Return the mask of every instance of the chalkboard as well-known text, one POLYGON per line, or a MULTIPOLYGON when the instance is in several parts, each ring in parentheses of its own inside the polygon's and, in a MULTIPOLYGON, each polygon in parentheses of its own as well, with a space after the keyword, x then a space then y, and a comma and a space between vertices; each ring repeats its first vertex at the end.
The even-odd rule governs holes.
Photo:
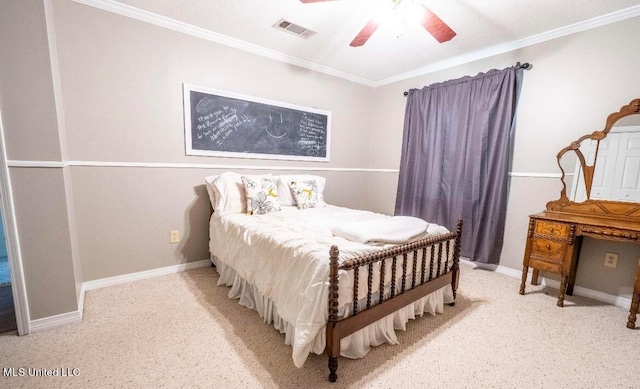
POLYGON ((185 135, 187 155, 236 157, 247 158, 282 159, 320 161, 329 161, 330 121, 330 112, 274 101, 184 84, 185 135))

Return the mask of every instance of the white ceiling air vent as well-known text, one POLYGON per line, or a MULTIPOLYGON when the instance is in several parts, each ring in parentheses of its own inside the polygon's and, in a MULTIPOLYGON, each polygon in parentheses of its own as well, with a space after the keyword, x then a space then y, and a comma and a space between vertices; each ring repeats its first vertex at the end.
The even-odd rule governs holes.
POLYGON ((273 27, 287 32, 306 39, 316 34, 317 32, 293 23, 284 19, 280 19, 273 27))

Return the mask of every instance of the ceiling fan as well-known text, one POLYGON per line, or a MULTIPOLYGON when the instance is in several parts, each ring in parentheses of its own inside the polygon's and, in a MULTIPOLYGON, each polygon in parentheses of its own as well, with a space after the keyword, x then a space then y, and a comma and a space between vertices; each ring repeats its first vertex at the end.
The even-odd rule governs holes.
MULTIPOLYGON (((450 40, 457 35, 451 28, 434 13, 424 5, 414 3, 413 8, 409 11, 413 14, 411 19, 416 19, 418 23, 424 27, 438 42, 442 43, 450 40)), ((364 45, 367 41, 383 22, 375 18, 369 21, 356 36, 350 44, 353 47, 358 47, 364 45)), ((393 4, 393 11, 399 7, 403 0, 390 0, 393 4)), ((330 1, 335 0, 299 0, 303 3, 312 3, 330 1)))

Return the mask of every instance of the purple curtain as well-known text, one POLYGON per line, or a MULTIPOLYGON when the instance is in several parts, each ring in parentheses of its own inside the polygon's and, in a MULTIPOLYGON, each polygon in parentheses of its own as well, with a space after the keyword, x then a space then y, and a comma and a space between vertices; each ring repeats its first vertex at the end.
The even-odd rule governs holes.
POLYGON ((400 171, 395 210, 395 214, 416 216, 452 229, 459 218, 464 220, 461 255, 475 261, 486 263, 499 263, 504 233, 507 196, 508 171, 510 164, 511 137, 522 71, 518 65, 504 70, 492 70, 486 73, 430 85, 418 90, 410 89, 406 107, 400 171))

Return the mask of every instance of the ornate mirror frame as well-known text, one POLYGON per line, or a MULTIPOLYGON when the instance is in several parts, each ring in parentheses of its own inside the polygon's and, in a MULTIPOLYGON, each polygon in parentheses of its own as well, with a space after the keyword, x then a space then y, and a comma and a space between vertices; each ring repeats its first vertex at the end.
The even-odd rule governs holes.
POLYGON ((547 203, 546 208, 548 212, 556 212, 613 218, 623 220, 640 221, 640 203, 589 199, 590 195, 597 157, 599 141, 604 139, 617 121, 627 116, 640 114, 640 98, 633 100, 618 111, 611 114, 607 117, 605 128, 601 131, 597 131, 581 137, 560 151, 557 155, 557 162, 561 172, 562 189, 559 199, 547 203), (567 197, 567 187, 565 181, 565 172, 561 163, 562 156, 570 151, 575 152, 582 169, 584 182, 588 199, 578 204, 567 197), (588 138, 597 142, 595 157, 592 167, 588 165, 584 155, 580 149, 581 143, 588 138))

